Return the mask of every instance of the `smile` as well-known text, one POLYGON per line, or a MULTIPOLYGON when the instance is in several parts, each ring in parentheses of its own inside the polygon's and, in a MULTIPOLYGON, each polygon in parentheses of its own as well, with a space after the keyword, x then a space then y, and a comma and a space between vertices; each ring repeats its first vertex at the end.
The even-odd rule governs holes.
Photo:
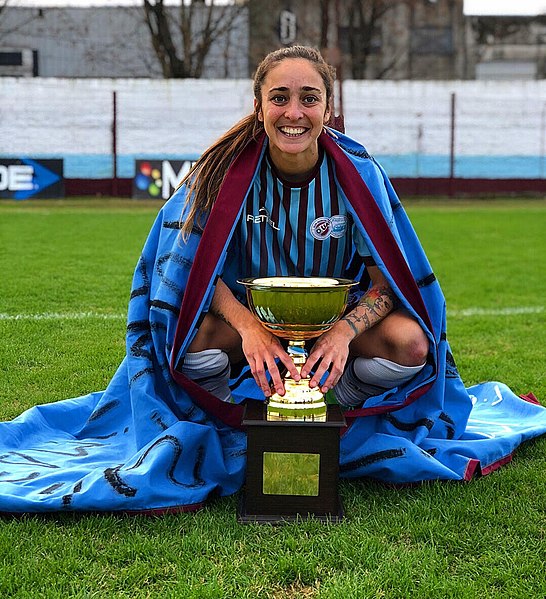
POLYGON ((279 127, 279 129, 283 134, 288 136, 291 137, 296 137, 304 134, 307 130, 306 128, 302 127, 296 127, 282 126, 284 127, 279 127))

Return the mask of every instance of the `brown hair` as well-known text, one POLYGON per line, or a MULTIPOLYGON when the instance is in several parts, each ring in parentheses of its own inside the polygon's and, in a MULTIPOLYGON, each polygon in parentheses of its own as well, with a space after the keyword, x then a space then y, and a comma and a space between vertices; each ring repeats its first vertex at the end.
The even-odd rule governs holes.
POLYGON ((209 211, 214 203, 229 167, 235 158, 251 140, 256 140, 264 129, 263 124, 257 117, 262 105, 261 88, 268 73, 279 63, 286 59, 305 59, 312 63, 321 77, 325 86, 327 107, 331 108, 334 88, 335 70, 325 62, 319 51, 314 48, 305 46, 291 46, 271 52, 259 64, 254 77, 253 89, 256 102, 255 111, 240 120, 205 151, 182 180, 180 185, 187 183, 188 187, 184 208, 184 213, 188 209, 181 226, 181 231, 184 238, 189 235, 199 216, 209 211))

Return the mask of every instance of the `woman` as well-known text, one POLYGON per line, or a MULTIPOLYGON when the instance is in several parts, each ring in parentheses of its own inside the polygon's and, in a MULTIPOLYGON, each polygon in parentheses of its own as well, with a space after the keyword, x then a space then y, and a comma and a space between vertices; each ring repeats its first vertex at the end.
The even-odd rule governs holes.
POLYGON ((243 304, 243 296, 236 283, 237 278, 256 276, 294 275, 301 276, 343 276, 351 256, 353 243, 365 262, 371 285, 350 312, 317 340, 301 373, 302 378, 312 373, 309 386, 316 387, 327 372, 320 390, 325 393, 332 388, 339 403, 345 406, 359 406, 367 396, 376 395, 409 380, 423 368, 428 351, 428 339, 417 321, 397 306, 396 295, 371 257, 364 240, 355 227, 351 226, 338 189, 319 185, 332 169, 331 161, 321 148, 319 140, 331 115, 333 73, 318 52, 312 48, 296 46, 270 53, 259 66, 254 81, 254 113, 241 121, 212 146, 196 164, 184 181, 189 185, 189 214, 182 227, 183 234, 194 226, 197 214, 210 210, 230 162, 250 140, 266 136, 266 151, 229 250, 225 276, 218 280, 210 309, 188 351, 181 371, 226 401, 230 399, 228 360, 233 363, 245 358, 257 383, 267 398, 274 391, 282 395, 284 389, 277 362, 281 361, 294 379, 299 380, 299 374, 278 339, 262 327, 243 304), (301 205, 311 189, 316 199, 301 218, 301 205), (278 249, 276 261, 264 259, 272 244, 278 249), (337 231, 317 230, 323 222, 327 228, 334 219, 337 231), (271 241, 260 249, 259 242, 251 241, 258 236, 271 241), (306 248, 310 259, 302 260, 300 254, 306 248), (330 254, 340 255, 343 259, 327 260, 330 254), (348 359, 351 366, 342 378, 348 359), (203 378, 204 368, 209 376, 203 378))

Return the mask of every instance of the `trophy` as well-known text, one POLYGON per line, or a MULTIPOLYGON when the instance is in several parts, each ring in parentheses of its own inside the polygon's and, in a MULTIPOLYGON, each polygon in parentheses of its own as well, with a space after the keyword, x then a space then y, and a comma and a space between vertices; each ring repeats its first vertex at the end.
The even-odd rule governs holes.
MULTIPOLYGON (((319 336, 330 328, 343 314, 346 308, 350 289, 358 283, 347 279, 318 277, 280 277, 247 278, 237 281, 246 287, 249 308, 253 314, 268 331, 288 341, 287 351, 299 372, 307 359, 305 341, 319 336)), ((284 396, 274 394, 269 400, 267 408, 267 420, 291 420, 320 422, 326 420, 327 409, 323 394, 317 387, 312 390, 309 386, 310 376, 296 382, 287 372, 283 380, 286 392, 284 396)))

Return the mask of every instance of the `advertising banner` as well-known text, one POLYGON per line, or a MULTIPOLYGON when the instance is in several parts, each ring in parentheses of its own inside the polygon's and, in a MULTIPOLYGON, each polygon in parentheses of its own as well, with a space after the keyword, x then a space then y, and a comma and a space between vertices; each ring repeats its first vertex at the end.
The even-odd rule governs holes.
POLYGON ((63 174, 64 170, 63 159, 0 158, 0 198, 7 198, 21 200, 32 198, 55 198, 64 197, 65 192, 63 174))
POLYGON ((135 176, 133 180, 133 198, 142 199, 156 199, 167 200, 172 194, 182 179, 189 170, 193 162, 189 160, 135 160, 135 176))

